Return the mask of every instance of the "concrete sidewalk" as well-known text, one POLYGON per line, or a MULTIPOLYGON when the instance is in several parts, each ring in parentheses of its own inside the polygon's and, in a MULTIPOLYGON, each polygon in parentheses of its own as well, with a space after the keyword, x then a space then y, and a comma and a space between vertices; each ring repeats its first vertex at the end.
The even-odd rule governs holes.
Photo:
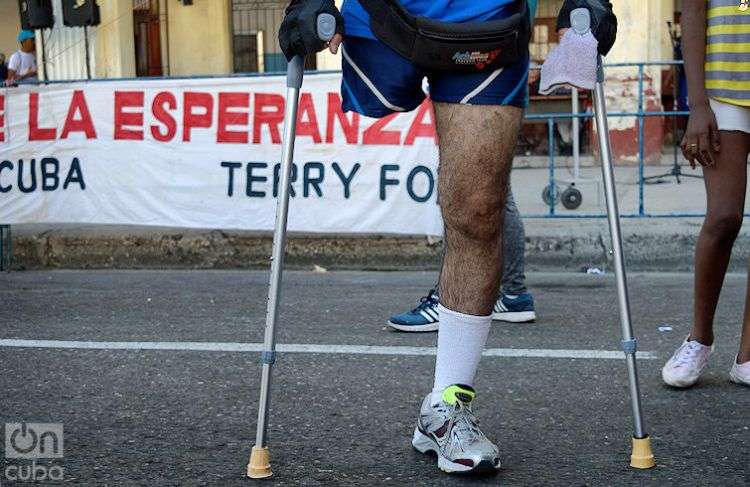
MULTIPOLYGON (((261 268, 267 266, 271 245, 271 235, 249 232, 142 227, 63 225, 14 225, 14 267, 21 269, 48 268, 261 268)), ((525 216, 527 260, 530 270, 557 269, 575 270, 585 267, 607 267, 610 238, 606 218, 562 219, 540 218, 550 210, 541 199, 542 191, 549 183, 548 169, 520 167, 513 172, 513 188, 520 211, 525 216)), ((437 268, 440 261, 440 242, 421 236, 341 236, 293 235, 289 242, 288 265, 294 268, 309 268, 315 265, 336 269, 412 269, 437 268)), ((622 226, 627 260, 632 269, 671 270, 691 269, 694 246, 702 218, 623 218, 622 226)), ((705 192, 702 179, 683 178, 678 185, 673 177, 664 177, 661 184, 649 184, 644 187, 644 209, 647 214, 700 213, 705 212, 705 192)), ((568 210, 557 204, 556 213, 567 217, 585 214, 606 215, 599 167, 583 167, 577 185, 583 196, 582 206, 575 210, 568 210)), ((616 171, 618 198, 621 215, 635 215, 639 209, 638 167, 618 167, 616 171)), ((742 270, 750 253, 750 230, 744 227, 735 247, 732 269, 742 270)), ((567 167, 558 167, 555 175, 562 190, 572 176, 567 167)), ((646 168, 646 176, 668 172, 669 166, 651 166, 646 168)), ((687 167, 686 174, 697 174, 687 167)))

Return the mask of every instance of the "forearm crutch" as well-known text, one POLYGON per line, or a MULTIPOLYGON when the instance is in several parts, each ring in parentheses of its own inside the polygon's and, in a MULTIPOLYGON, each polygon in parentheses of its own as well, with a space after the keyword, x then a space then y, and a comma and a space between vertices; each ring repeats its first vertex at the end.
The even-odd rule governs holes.
MULTIPOLYGON (((278 198, 271 261, 271 267, 263 350, 261 355, 262 369, 256 438, 256 442, 252 449, 247 469, 247 476, 256 479, 270 477, 272 473, 267 442, 267 431, 270 402, 271 374, 275 358, 275 330, 278 314, 286 238, 290 187, 290 177, 295 143, 297 114, 300 89, 302 85, 304 68, 304 57, 297 55, 289 62, 287 70, 287 88, 282 147, 281 174, 280 188, 278 198)), ((317 36, 323 41, 329 41, 335 33, 336 23, 335 18, 329 14, 320 14, 317 19, 317 36)))
POLYGON ((604 91, 603 85, 604 79, 602 57, 598 56, 597 79, 593 93, 595 118, 599 144, 608 220, 611 238, 623 339, 622 345, 626 358, 634 425, 633 441, 630 465, 635 468, 644 469, 655 467, 655 463, 649 437, 644 428, 636 361, 636 340, 633 335, 631 320, 625 267, 623 255, 619 213, 615 188, 604 91))

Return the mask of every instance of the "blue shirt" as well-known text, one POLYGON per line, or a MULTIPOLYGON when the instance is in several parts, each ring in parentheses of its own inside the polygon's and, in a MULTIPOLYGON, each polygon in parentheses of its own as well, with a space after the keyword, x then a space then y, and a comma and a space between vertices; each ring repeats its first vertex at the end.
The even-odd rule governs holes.
MULTIPOLYGON (((510 15, 514 0, 400 0, 401 3, 411 14, 445 22, 478 22, 490 20, 501 19, 510 15)), ((369 25, 369 15, 357 0, 345 0, 342 9, 345 22, 345 31, 346 35, 375 39, 369 25)), ((533 18, 536 10, 537 0, 528 0, 529 6, 533 18)))

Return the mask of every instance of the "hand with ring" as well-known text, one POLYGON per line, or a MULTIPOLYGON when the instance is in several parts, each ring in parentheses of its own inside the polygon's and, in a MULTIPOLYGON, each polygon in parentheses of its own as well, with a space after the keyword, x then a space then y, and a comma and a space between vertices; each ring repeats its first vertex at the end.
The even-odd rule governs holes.
POLYGON ((690 162, 691 168, 695 169, 698 164, 704 167, 710 167, 715 165, 714 154, 720 152, 719 133, 715 116, 707 100, 705 103, 692 105, 686 132, 681 143, 682 152, 685 158, 690 162))

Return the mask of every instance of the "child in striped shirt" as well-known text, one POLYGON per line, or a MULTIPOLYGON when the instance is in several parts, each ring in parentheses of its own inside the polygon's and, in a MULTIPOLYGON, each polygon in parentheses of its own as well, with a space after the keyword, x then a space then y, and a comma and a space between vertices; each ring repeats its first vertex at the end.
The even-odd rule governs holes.
MULTIPOLYGON (((750 149, 750 13, 747 0, 684 0, 682 21, 683 49, 689 96, 690 117, 682 145, 682 152, 694 169, 698 165, 702 166, 707 196, 707 212, 696 246, 694 292, 694 314, 692 330, 661 371, 664 382, 675 387, 691 387, 706 367, 713 348, 713 323, 715 311, 734 242, 742 224, 746 190, 747 160, 750 149)), ((739 349, 728 375, 736 383, 750 385, 750 295, 747 297, 739 349)))

